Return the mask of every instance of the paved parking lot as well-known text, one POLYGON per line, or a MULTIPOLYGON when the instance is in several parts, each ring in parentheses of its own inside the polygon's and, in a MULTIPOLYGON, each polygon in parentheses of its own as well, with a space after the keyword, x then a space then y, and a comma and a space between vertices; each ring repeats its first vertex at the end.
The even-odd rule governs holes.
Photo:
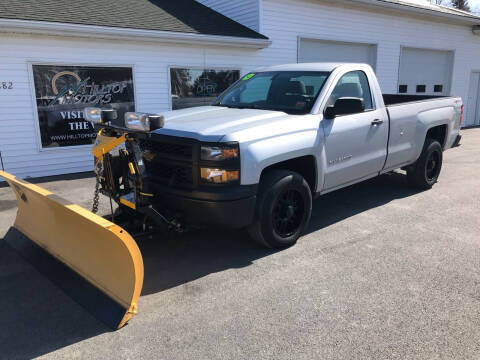
MULTIPOLYGON (((140 245, 145 260, 145 282, 138 315, 123 329, 113 333, 82 309, 0 242, 0 359, 10 359, 40 357, 48 359, 82 358, 95 359, 404 359, 479 359, 480 353, 480 128, 463 131, 462 146, 445 153, 444 166, 439 182, 432 191, 420 192, 407 188, 404 174, 395 173, 324 196, 315 201, 312 221, 307 234, 292 248, 278 252, 264 250, 251 243, 242 231, 205 231, 142 241, 140 245)), ((67 198, 89 207, 95 182, 91 177, 78 177, 68 180, 46 182, 41 185, 67 198)), ((9 189, 0 185, 0 238, 14 220, 16 202, 9 189)))

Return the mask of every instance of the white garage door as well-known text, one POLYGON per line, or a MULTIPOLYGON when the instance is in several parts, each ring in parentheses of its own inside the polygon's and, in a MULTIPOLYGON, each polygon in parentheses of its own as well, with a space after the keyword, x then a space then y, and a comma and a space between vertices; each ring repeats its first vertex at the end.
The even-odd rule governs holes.
POLYGON ((298 63, 313 62, 346 62, 365 63, 369 64, 375 69, 377 53, 376 45, 370 44, 343 42, 329 41, 313 39, 299 38, 298 63))
POLYGON ((401 52, 400 61, 398 92, 400 93, 426 95, 449 95, 451 82, 453 58, 454 56, 452 51, 445 51, 409 48, 404 47, 401 52))

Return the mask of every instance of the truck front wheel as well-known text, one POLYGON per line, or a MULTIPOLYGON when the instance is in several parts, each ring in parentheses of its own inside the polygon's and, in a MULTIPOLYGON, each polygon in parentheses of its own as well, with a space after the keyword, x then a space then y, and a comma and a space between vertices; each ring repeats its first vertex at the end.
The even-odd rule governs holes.
POLYGON ((263 176, 260 186, 255 222, 247 229, 252 238, 264 246, 272 248, 285 248, 294 245, 305 229, 311 217, 312 205, 312 196, 310 188, 305 179, 299 174, 295 172, 286 170, 272 170, 263 176))
POLYGON ((410 185, 423 190, 429 189, 436 183, 441 171, 443 156, 442 147, 438 141, 430 138, 427 138, 422 152, 418 160, 413 164, 407 168, 407 178, 410 185))

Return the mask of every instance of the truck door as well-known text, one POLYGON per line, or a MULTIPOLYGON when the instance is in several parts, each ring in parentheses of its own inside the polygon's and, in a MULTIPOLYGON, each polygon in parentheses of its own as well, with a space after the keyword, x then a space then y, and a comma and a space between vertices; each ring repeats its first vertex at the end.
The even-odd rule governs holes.
POLYGON ((323 119, 322 124, 324 128, 325 138, 326 167, 325 175, 324 190, 331 189, 375 175, 383 168, 387 156, 388 128, 388 115, 384 108, 377 108, 375 102, 367 76, 364 71, 350 71, 341 76, 331 93, 326 105, 333 105, 337 99, 344 97, 362 98, 364 105, 364 111, 347 115, 337 116, 333 119, 323 119))

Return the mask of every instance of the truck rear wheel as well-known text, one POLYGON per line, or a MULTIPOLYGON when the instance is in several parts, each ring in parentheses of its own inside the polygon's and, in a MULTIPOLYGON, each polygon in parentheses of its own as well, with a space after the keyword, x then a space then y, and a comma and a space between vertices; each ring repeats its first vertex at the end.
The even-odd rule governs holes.
POLYGON ((429 189, 436 183, 441 171, 443 156, 442 147, 438 141, 430 138, 427 138, 422 152, 418 160, 407 169, 407 180, 410 185, 416 188, 424 190, 429 189))
POLYGON ((312 208, 312 196, 310 188, 305 179, 299 174, 295 172, 286 170, 272 170, 263 177, 260 187, 255 221, 248 229, 250 236, 259 243, 264 246, 272 248, 285 248, 294 245, 305 229, 310 219, 312 208))

